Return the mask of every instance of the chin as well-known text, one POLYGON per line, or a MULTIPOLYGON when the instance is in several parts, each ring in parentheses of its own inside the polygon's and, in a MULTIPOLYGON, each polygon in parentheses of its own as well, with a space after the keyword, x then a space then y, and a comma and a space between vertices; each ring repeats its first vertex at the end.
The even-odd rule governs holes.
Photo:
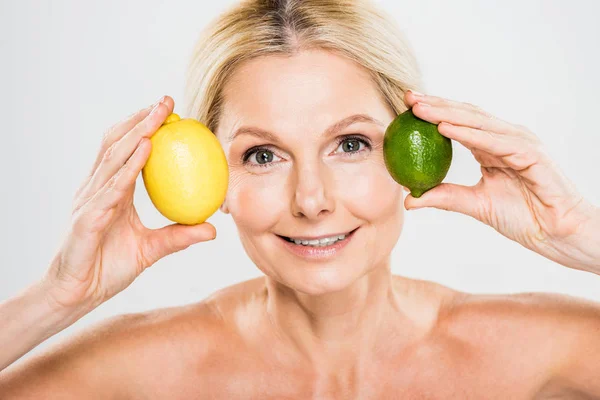
POLYGON ((292 289, 305 294, 313 296, 318 296, 341 291, 352 285, 356 280, 365 275, 368 271, 363 271, 356 263, 353 268, 349 267, 348 263, 343 263, 346 265, 335 265, 333 264, 320 266, 316 266, 312 268, 302 267, 295 267, 293 271, 287 271, 279 275, 282 279, 283 284, 292 289))

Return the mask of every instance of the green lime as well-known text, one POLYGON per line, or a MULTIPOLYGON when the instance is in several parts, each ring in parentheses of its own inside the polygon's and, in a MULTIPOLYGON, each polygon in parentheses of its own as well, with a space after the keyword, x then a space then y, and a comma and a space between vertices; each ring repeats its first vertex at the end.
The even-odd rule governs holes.
POLYGON ((438 132, 437 125, 420 119, 413 114, 412 110, 408 110, 395 118, 387 128, 384 136, 383 153, 386 167, 395 181, 409 189, 412 196, 418 198, 425 192, 441 183, 448 171, 452 160, 452 144, 450 139, 445 137, 438 132))

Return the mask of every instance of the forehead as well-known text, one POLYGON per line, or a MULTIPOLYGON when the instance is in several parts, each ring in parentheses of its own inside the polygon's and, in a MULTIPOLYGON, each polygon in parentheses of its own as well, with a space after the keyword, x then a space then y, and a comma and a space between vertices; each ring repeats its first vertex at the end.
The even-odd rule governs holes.
POLYGON ((352 114, 368 114, 380 120, 392 117, 391 111, 387 108, 367 70, 344 56, 324 50, 306 50, 291 56, 268 55, 253 59, 239 66, 230 77, 224 89, 223 112, 219 126, 220 135, 225 135, 241 125, 254 125, 277 132, 292 131, 309 127, 315 130, 323 128, 340 119, 352 114))

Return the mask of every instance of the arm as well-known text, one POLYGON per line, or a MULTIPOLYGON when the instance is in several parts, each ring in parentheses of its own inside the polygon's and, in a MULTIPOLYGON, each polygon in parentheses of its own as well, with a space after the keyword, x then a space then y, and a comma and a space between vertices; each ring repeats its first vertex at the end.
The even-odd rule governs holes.
POLYGON ((51 348, 22 362, 13 364, 0 373, 0 393, 3 400, 57 398, 68 400, 85 399, 133 398, 129 396, 136 390, 135 374, 141 374, 139 362, 136 356, 135 346, 127 332, 137 319, 137 315, 126 315, 112 318, 86 330, 51 348))
POLYGON ((74 200, 71 222, 65 238, 43 279, 27 288, 15 297, 0 303, 0 371, 43 341, 72 324, 84 315, 129 286, 144 270, 163 257, 196 243, 213 239, 215 235, 215 228, 208 223, 191 226, 173 224, 157 229, 148 229, 141 222, 133 204, 133 197, 135 182, 150 155, 151 143, 149 139, 173 110, 174 104, 170 97, 164 97, 157 104, 140 111, 109 129, 102 142, 100 150, 89 174, 77 192, 74 200))
POLYGON ((0 331, 0 355, 0 374, 2 370, 48 338, 61 331, 75 322, 88 312, 88 307, 81 306, 69 309, 59 307, 51 301, 48 295, 48 290, 43 280, 24 290, 16 296, 0 303, 0 320, 2 324, 0 331))
POLYGON ((173 106, 171 102, 167 106, 161 105, 158 115, 150 115, 150 109, 142 110, 110 129, 105 137, 90 174, 77 192, 74 200, 71 226, 62 245, 42 280, 30 286, 13 298, 0 302, 0 338, 2 342, 0 353, 0 371, 46 339, 67 327, 91 310, 127 286, 136 275, 134 271, 142 271, 147 264, 140 266, 136 256, 130 255, 132 249, 148 246, 144 237, 140 238, 139 230, 122 222, 128 219, 132 206, 128 208, 122 205, 131 203, 129 191, 148 156, 149 148, 140 146, 142 136, 149 136, 158 128, 173 106), (124 209, 128 212, 115 213, 117 208, 124 209), (122 241, 123 237, 137 240, 122 241))

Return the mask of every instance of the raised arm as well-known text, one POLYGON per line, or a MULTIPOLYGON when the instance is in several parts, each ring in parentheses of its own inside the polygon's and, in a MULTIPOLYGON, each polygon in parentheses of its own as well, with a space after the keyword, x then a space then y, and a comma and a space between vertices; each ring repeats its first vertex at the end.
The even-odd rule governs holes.
POLYGON ((482 177, 476 185, 470 187, 448 183, 443 183, 427 192, 418 199, 408 195, 405 201, 406 209, 433 207, 466 214, 492 227, 505 236, 542 255, 567 267, 600 274, 600 210, 584 198, 548 155, 538 137, 525 127, 500 120, 473 105, 407 91, 405 101, 417 117, 439 125, 437 130, 443 135, 460 143, 469 149, 481 166, 482 177))
MULTIPOLYGON (((61 246, 43 278, 14 297, 0 303, 0 394, 19 378, 6 367, 49 337, 69 326, 102 303, 127 287, 147 268, 166 255, 186 248, 195 243, 213 239, 216 230, 209 222, 190 227, 176 224, 157 229, 148 229, 141 224, 133 204, 133 196, 136 179, 150 154, 151 143, 148 139, 174 109, 173 99, 165 97, 156 104, 140 111, 111 128, 104 137, 100 150, 88 177, 77 192, 74 201, 70 227, 61 246)), ((27 364, 19 367, 20 371, 27 370, 27 364)))

